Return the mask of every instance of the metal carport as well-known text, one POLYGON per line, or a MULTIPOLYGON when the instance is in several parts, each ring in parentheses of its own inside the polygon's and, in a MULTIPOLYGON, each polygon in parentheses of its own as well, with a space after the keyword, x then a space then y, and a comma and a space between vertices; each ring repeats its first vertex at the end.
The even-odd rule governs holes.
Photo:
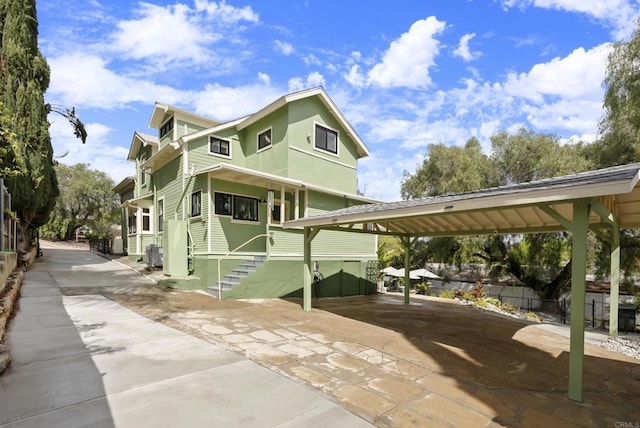
MULTIPOLYGON (((591 230, 611 244, 611 296, 609 329, 610 335, 617 335, 620 249, 620 229, 640 227, 640 164, 636 163, 548 179, 510 185, 470 192, 405 201, 354 206, 318 215, 284 222, 284 227, 304 227, 304 263, 303 310, 311 310, 311 281, 312 275, 311 242, 320 230, 327 229, 364 233, 400 236, 405 246, 405 274, 409 274, 409 250, 412 240, 422 237, 569 231, 573 237, 572 262, 569 384, 568 398, 582 402, 584 347, 584 307, 585 295, 587 231, 591 230)), ((409 304, 409 287, 405 287, 404 301, 409 304)))

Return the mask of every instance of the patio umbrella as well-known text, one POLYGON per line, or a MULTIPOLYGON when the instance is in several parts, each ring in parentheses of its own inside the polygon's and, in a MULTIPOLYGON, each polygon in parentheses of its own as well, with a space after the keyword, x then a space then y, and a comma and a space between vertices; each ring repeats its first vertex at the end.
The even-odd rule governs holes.
POLYGON ((390 266, 391 267, 387 267, 379 271, 382 273, 389 276, 398 276, 398 269, 395 268, 390 266))
POLYGON ((414 274, 419 277, 423 278, 436 279, 440 279, 440 277, 434 273, 426 269, 422 268, 410 271, 410 274, 414 274))
MULTIPOLYGON (((417 280, 421 278, 421 277, 413 273, 415 272, 411 271, 410 270, 409 275, 410 279, 417 280)), ((401 278, 405 277, 405 272, 404 268, 397 270, 397 275, 394 276, 403 277, 401 278)))

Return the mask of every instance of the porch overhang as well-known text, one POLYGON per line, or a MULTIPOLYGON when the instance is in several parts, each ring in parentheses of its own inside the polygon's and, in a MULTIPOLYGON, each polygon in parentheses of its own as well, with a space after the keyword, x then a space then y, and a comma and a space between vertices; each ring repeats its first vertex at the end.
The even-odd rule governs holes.
POLYGON ((150 206, 152 202, 153 196, 152 194, 143 196, 127 200, 121 204, 121 208, 137 208, 141 207, 146 208, 150 206))
POLYGON ((227 163, 220 163, 210 167, 200 169, 195 171, 195 175, 207 174, 211 177, 219 179, 268 189, 279 190, 284 187, 285 191, 310 190, 341 197, 366 203, 376 203, 380 201, 354 194, 342 192, 308 183, 298 180, 263 172, 257 171, 227 163))

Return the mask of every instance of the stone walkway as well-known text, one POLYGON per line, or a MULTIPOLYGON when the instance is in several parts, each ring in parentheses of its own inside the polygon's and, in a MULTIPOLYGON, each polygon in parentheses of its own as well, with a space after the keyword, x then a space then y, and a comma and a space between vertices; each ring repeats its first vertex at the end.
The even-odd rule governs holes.
POLYGON ((143 296, 111 295, 113 299, 151 318, 241 354, 263 365, 322 391, 349 410, 378 426, 575 426, 592 427, 613 426, 620 421, 640 421, 640 412, 636 400, 640 393, 640 361, 607 351, 591 344, 586 344, 584 404, 567 399, 568 341, 566 337, 522 321, 484 313, 448 300, 414 297, 411 306, 404 306, 400 298, 389 296, 373 296, 314 300, 314 311, 304 313, 298 300, 218 301, 204 294, 170 291, 164 296, 158 296, 157 305, 148 305, 143 296))

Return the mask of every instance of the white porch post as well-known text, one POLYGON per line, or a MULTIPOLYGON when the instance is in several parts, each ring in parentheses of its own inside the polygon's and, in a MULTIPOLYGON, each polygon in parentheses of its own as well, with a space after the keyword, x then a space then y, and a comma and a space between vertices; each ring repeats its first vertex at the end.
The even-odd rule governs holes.
POLYGON ((311 243, 313 239, 318 233, 319 229, 305 228, 304 231, 304 252, 303 275, 303 311, 311 311, 311 304, 312 292, 311 288, 312 280, 312 273, 313 271, 311 257, 311 243))

